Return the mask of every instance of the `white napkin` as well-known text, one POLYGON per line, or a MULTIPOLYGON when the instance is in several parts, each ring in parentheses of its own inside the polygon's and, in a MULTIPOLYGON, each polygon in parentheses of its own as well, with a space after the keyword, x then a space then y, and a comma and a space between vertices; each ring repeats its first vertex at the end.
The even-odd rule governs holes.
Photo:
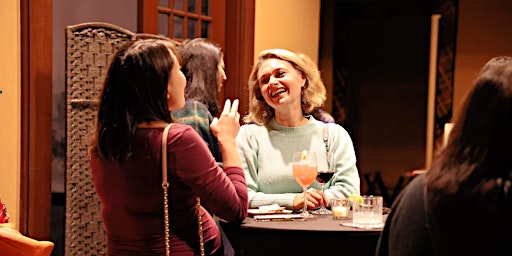
POLYGON ((277 204, 271 204, 273 205, 268 205, 260 206, 259 209, 261 211, 270 212, 279 211, 285 209, 285 207, 282 207, 277 204))

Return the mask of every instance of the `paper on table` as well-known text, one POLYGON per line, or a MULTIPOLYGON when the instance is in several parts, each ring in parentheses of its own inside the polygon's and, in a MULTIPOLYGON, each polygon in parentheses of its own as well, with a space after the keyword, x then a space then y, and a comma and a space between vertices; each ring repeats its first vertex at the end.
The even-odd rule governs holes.
POLYGON ((280 206, 276 204, 272 204, 274 205, 269 205, 261 206, 257 209, 248 209, 248 213, 250 217, 252 215, 271 214, 289 214, 293 212, 290 210, 285 209, 285 207, 280 206))
POLYGON ((378 224, 373 224, 370 226, 360 225, 349 222, 345 223, 341 223, 340 225, 364 229, 380 229, 384 227, 384 223, 378 224))
POLYGON ((267 221, 286 220, 294 220, 301 219, 303 220, 304 218, 305 217, 300 214, 276 214, 272 215, 258 215, 254 216, 254 220, 259 221, 267 221))
POLYGON ((277 204, 273 204, 271 205, 260 206, 259 209, 259 210, 264 211, 276 211, 281 210, 286 208, 284 207, 282 207, 277 204))

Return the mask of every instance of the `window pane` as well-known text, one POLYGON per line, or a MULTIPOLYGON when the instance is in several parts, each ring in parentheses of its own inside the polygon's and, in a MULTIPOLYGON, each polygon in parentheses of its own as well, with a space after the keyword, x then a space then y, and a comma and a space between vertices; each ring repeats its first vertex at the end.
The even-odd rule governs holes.
POLYGON ((159 0, 158 6, 162 7, 169 8, 169 0, 159 0))
POLYGON ((179 17, 175 16, 173 18, 174 23, 173 28, 174 29, 173 34, 173 38, 183 38, 183 17, 179 17))
POLYGON ((191 39, 192 39, 196 37, 196 31, 197 19, 190 19, 189 17, 188 24, 188 31, 187 29, 188 34, 188 38, 191 39))
POLYGON ((208 15, 209 17, 209 0, 202 0, 202 12, 201 10, 202 15, 208 15))
POLYGON ((174 4, 173 9, 178 10, 183 10, 183 0, 174 0, 174 4))
POLYGON ((202 21, 201 28, 201 37, 204 38, 209 38, 209 28, 210 22, 204 21, 202 21))
POLYGON ((198 12, 196 10, 196 0, 189 0, 188 3, 188 12, 194 13, 198 12))
POLYGON ((169 34, 169 15, 164 13, 158 13, 158 34, 167 37, 169 34))

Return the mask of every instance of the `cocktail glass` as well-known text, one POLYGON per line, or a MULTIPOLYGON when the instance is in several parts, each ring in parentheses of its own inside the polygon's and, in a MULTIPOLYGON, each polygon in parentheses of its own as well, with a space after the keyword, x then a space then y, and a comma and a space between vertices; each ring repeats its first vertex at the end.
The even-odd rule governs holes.
POLYGON ((315 217, 307 211, 307 190, 309 186, 313 183, 317 175, 317 166, 316 153, 305 150, 301 152, 295 152, 293 156, 293 175, 299 185, 303 188, 304 198, 304 203, 301 215, 305 218, 315 217))

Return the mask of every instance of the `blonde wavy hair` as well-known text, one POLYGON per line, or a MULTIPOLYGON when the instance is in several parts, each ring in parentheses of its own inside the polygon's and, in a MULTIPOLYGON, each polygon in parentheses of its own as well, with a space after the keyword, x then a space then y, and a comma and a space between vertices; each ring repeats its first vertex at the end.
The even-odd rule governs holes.
POLYGON ((244 118, 245 123, 254 123, 262 125, 268 122, 274 115, 274 109, 268 105, 261 94, 260 85, 257 76, 259 70, 263 62, 269 59, 277 59, 289 62, 295 69, 305 75, 306 79, 301 100, 302 104, 302 112, 305 114, 311 114, 317 108, 321 107, 326 99, 326 91, 325 86, 321 78, 320 73, 315 63, 307 56, 301 53, 296 53, 283 49, 270 49, 260 52, 257 63, 253 68, 250 75, 248 84, 249 94, 249 107, 248 114, 244 118))

